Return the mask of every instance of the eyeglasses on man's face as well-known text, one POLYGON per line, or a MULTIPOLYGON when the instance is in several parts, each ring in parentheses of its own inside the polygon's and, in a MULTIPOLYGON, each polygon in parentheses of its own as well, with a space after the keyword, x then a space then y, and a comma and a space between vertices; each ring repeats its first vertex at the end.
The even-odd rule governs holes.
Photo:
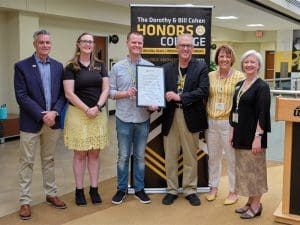
POLYGON ((80 40, 79 42, 86 45, 89 44, 90 45, 94 44, 94 41, 92 40, 80 40))
POLYGON ((189 49, 193 48, 193 45, 187 44, 179 44, 178 47, 182 49, 186 49, 185 48, 189 49))

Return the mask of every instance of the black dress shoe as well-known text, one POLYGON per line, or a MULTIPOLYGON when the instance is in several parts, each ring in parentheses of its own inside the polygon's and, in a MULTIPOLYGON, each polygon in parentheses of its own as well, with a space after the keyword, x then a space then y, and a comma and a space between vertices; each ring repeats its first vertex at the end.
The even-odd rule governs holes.
POLYGON ((194 193, 195 194, 191 194, 185 197, 189 202, 189 203, 194 206, 198 206, 202 203, 201 202, 198 196, 194 193))
POLYGON ((162 201, 162 204, 166 205, 170 205, 174 203, 173 202, 178 198, 178 196, 173 194, 167 193, 164 197, 162 201))

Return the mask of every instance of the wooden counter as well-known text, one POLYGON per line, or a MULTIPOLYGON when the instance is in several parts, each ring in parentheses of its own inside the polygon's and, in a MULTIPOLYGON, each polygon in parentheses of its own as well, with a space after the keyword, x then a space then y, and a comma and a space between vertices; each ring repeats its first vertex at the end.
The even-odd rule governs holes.
POLYGON ((3 120, 0 120, 0 130, 1 128, 0 135, 0 143, 4 143, 7 138, 15 137, 19 136, 20 131, 19 126, 19 115, 13 114, 8 114, 8 115, 7 119, 3 120))

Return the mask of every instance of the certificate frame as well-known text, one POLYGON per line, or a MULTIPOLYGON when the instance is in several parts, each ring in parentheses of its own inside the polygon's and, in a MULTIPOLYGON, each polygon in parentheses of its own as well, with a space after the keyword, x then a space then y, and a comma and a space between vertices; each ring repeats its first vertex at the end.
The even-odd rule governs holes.
POLYGON ((165 85, 164 72, 164 68, 160 66, 146 65, 137 65, 136 70, 136 78, 137 98, 136 103, 138 107, 157 106, 162 108, 166 108, 165 93, 165 85))

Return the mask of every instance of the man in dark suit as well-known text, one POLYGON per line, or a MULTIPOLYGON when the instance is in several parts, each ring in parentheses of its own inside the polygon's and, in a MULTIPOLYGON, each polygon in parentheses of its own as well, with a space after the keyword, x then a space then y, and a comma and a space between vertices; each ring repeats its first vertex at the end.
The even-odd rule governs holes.
POLYGON ((162 133, 164 138, 165 161, 167 181, 167 193, 161 202, 166 205, 170 205, 178 198, 178 157, 180 153, 180 149, 182 149, 183 161, 183 179, 182 183, 183 193, 191 205, 196 206, 202 204, 196 193, 197 185, 197 151, 199 144, 199 132, 208 128, 205 102, 207 101, 209 87, 208 72, 207 65, 203 62, 192 59, 193 45, 193 37, 189 34, 182 34, 177 39, 177 46, 178 60, 165 64, 164 68, 165 72, 165 78, 166 92, 165 96, 167 101, 166 107, 163 111, 162 133))
POLYGON ((63 108, 65 101, 62 84, 63 67, 61 63, 48 56, 52 46, 50 34, 47 30, 39 30, 33 34, 33 44, 35 49, 35 53, 29 57, 16 63, 14 69, 14 83, 16 99, 19 105, 20 111, 20 158, 18 170, 18 175, 20 190, 20 198, 19 200, 21 205, 19 214, 21 219, 31 219, 31 210, 30 206, 31 200, 31 194, 30 187, 32 180, 33 167, 36 151, 40 151, 43 179, 43 185, 46 196, 46 202, 51 205, 57 208, 66 208, 66 204, 57 197, 57 189, 55 181, 54 155, 57 141, 61 133, 59 115, 63 108))

